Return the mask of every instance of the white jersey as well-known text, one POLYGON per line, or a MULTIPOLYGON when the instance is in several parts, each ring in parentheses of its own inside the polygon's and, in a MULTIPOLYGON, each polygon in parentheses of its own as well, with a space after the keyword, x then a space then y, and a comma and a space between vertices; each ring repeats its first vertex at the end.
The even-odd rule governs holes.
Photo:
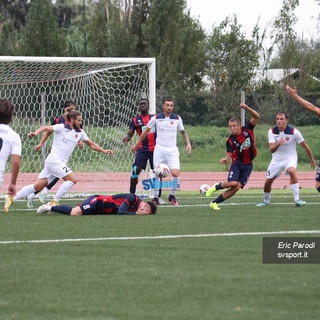
POLYGON ((21 156, 21 139, 20 137, 9 125, 5 124, 0 124, 0 182, 2 182, 5 169, 8 158, 11 155, 17 155, 21 156))
POLYGON ((81 129, 75 130, 70 128, 69 124, 59 124, 51 126, 54 128, 54 135, 52 147, 51 151, 46 160, 52 162, 56 160, 67 162, 74 149, 77 145, 80 140, 85 141, 89 140, 89 139, 85 132, 81 129))
POLYGON ((184 130, 183 123, 181 117, 176 114, 172 113, 170 117, 165 117, 164 113, 161 113, 154 116, 150 120, 147 125, 150 129, 156 128, 156 146, 159 146, 167 148, 177 148, 177 130, 181 131, 184 130))
POLYGON ((290 157, 297 157, 296 145, 301 143, 305 140, 299 130, 291 126, 287 126, 284 131, 280 132, 279 131, 278 127, 273 127, 268 131, 268 135, 269 143, 277 143, 282 137, 286 140, 285 144, 279 146, 279 147, 276 151, 272 153, 272 159, 281 161, 287 159, 290 157))

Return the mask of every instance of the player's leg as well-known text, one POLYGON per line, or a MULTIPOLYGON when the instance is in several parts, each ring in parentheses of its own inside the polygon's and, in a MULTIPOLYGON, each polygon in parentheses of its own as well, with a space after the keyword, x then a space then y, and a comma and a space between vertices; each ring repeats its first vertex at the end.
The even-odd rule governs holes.
MULTIPOLYGON (((156 145, 153 154, 153 166, 154 168, 161 163, 166 163, 165 152, 162 148, 156 145)), ((154 195, 153 204, 154 202, 157 206, 159 204, 159 200, 160 188, 159 189, 160 181, 161 179, 157 176, 154 173, 155 186, 156 186, 153 190, 154 195)))
POLYGON ((71 169, 65 162, 61 161, 57 161, 48 163, 48 161, 46 161, 46 166, 47 168, 53 176, 57 178, 61 178, 65 180, 61 185, 58 190, 53 199, 52 203, 57 204, 59 204, 60 199, 68 192, 70 188, 72 188, 75 183, 76 183, 76 179, 75 175, 71 169))
POLYGON ((319 163, 316 176, 316 184, 315 186, 318 192, 320 193, 320 163, 319 163))
POLYGON ((18 200, 26 197, 31 193, 33 193, 40 190, 47 185, 48 181, 47 178, 39 178, 40 176, 39 174, 39 176, 35 183, 33 184, 28 185, 24 187, 19 191, 17 193, 14 197, 7 196, 5 202, 5 212, 8 212, 10 207, 14 202, 18 200))
POLYGON ((285 164, 282 162, 271 160, 271 161, 268 167, 267 172, 266 179, 264 185, 264 201, 256 205, 259 207, 263 207, 266 206, 270 204, 272 189, 272 185, 275 179, 277 179, 285 168, 285 164))
POLYGON ((47 186, 42 190, 39 196, 39 198, 40 202, 44 203, 49 192, 53 187, 60 179, 58 178, 54 178, 53 181, 49 182, 47 186))
POLYGON ((138 183, 138 178, 142 170, 144 170, 146 167, 149 156, 150 151, 146 151, 141 149, 139 149, 136 154, 135 159, 132 166, 131 176, 130 183, 130 193, 136 194, 136 187, 138 183))
POLYGON ((178 148, 173 148, 175 149, 170 149, 166 150, 166 153, 167 163, 170 169, 171 175, 170 190, 170 194, 168 200, 174 205, 178 205, 178 203, 175 196, 177 190, 180 186, 180 165, 179 152, 178 148))

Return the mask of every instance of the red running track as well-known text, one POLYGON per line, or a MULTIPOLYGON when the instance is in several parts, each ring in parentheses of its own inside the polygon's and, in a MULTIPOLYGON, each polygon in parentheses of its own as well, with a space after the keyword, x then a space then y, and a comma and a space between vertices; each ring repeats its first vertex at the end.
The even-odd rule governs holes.
MULTIPOLYGON (((75 173, 78 181, 71 190, 73 192, 96 192, 100 193, 119 192, 129 192, 129 187, 130 173, 122 173, 119 180, 119 174, 111 173, 75 173), (123 186, 127 186, 124 191, 123 186)), ((198 191, 200 185, 205 183, 211 185, 216 182, 224 181, 227 177, 227 172, 182 172, 180 177, 181 181, 181 186, 180 190, 185 191, 198 191)), ((301 188, 314 188, 316 172, 309 171, 311 172, 297 172, 299 183, 301 188)), ((262 189, 265 181, 266 173, 264 172, 253 172, 250 177, 245 189, 256 188, 262 189)), ((36 179, 38 175, 37 173, 21 173, 18 178, 17 185, 17 190, 20 190, 24 186, 33 183, 36 179)), ((284 175, 283 173, 280 178, 276 179, 272 187, 276 189, 290 188, 289 177, 284 175)), ((5 194, 7 191, 10 175, 6 173, 1 189, 1 193, 5 194)), ((52 192, 56 192, 61 184, 63 182, 59 181, 52 189, 52 192)), ((166 178, 165 181, 170 181, 170 178, 166 178)))

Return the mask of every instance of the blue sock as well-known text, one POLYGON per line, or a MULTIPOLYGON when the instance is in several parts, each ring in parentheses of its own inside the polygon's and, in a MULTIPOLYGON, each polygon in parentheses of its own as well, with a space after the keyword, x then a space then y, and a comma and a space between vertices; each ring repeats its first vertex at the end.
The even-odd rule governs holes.
POLYGON ((220 203, 226 200, 221 196, 223 195, 219 195, 216 199, 212 201, 212 203, 216 202, 214 203, 220 203))
POLYGON ((72 211, 73 207, 65 205, 60 205, 56 206, 52 206, 51 208, 51 211, 63 214, 70 215, 71 211, 72 211))
POLYGON ((216 190, 218 190, 223 189, 221 185, 223 183, 221 182, 217 185, 216 186, 216 190))

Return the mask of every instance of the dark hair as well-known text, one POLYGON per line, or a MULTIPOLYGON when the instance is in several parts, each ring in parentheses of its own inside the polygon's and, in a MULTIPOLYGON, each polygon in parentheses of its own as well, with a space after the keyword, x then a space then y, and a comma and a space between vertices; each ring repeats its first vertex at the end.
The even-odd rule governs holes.
POLYGON ((64 109, 72 105, 76 106, 76 103, 74 101, 70 100, 66 100, 63 106, 63 110, 64 109))
POLYGON ((0 99, 0 123, 3 124, 9 124, 12 120, 13 116, 14 106, 10 101, 4 98, 0 99))
POLYGON ((279 111, 276 115, 276 116, 280 114, 284 114, 286 119, 288 119, 288 114, 287 113, 283 111, 279 111))
POLYGON ((236 122, 240 124, 241 124, 241 123, 240 119, 236 117, 232 117, 229 121, 230 122, 236 122))
POLYGON ((145 98, 143 98, 139 100, 139 105, 141 101, 146 101, 149 106, 149 100, 145 98))
POLYGON ((173 99, 169 98, 165 98, 163 101, 163 105, 166 101, 169 101, 174 102, 173 99))
POLYGON ((150 214, 156 214, 157 210, 157 205, 156 205, 152 202, 147 202, 147 203, 149 206, 151 210, 150 214))
POLYGON ((74 110, 70 112, 67 116, 67 121, 68 119, 69 123, 72 118, 76 119, 77 117, 82 115, 81 112, 77 111, 78 110, 74 110))

